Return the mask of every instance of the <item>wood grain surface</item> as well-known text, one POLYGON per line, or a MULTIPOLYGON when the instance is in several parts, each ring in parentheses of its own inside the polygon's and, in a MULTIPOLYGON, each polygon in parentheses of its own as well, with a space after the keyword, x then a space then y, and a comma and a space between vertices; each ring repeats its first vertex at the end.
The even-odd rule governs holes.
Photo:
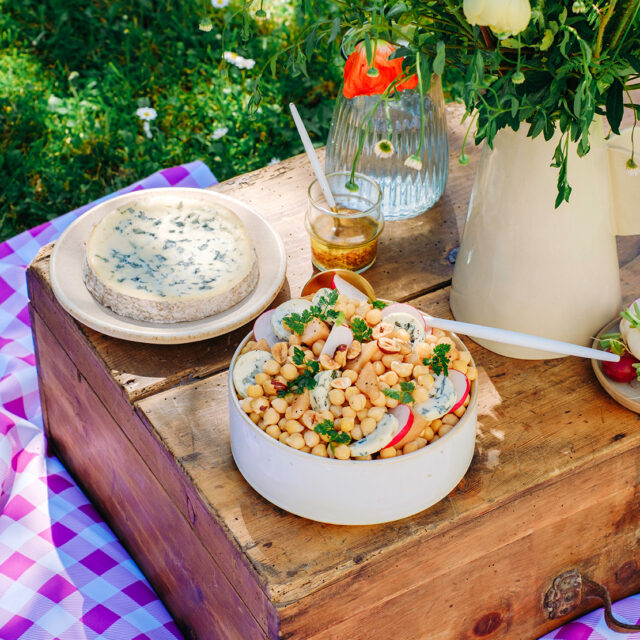
MULTIPOLYGON (((506 359, 466 340, 479 367, 478 429, 474 459, 464 480, 447 498, 419 515, 383 526, 343 527, 307 521, 276 508, 251 489, 234 466, 229 443, 226 388, 229 359, 249 326, 215 339, 179 346, 145 345, 103 336, 77 323, 56 304, 48 279, 50 248, 43 249, 27 272, 47 433, 69 467, 121 537, 187 633, 200 638, 264 638, 443 640, 534 638, 565 620, 546 621, 541 608, 543 594, 557 574, 574 567, 609 587, 614 599, 640 589, 638 470, 640 466, 639 418, 613 401, 598 385, 589 362, 572 357, 538 362, 506 359), (194 623, 194 608, 208 610, 194 623), (172 529, 165 540, 161 534, 170 521, 172 529)), ((458 244, 479 151, 473 149, 471 167, 458 166, 457 153, 462 135, 458 107, 449 107, 451 161, 448 187, 441 201, 428 214, 386 226, 375 266, 366 274, 380 297, 408 301, 434 316, 450 317, 448 298, 453 265, 451 252, 458 244)), ((297 294, 312 273, 307 236, 303 226, 307 187, 312 177, 305 158, 297 157, 221 184, 215 188, 246 202, 270 220, 283 237, 288 256, 287 282, 275 303, 297 294)), ((625 302, 640 294, 640 237, 618 239, 625 302)))

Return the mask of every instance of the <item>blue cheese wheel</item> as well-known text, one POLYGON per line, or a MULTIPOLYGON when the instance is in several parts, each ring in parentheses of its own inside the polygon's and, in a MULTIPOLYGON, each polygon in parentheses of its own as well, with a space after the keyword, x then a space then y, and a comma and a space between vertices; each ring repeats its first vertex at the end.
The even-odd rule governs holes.
POLYGON ((88 240, 83 268, 83 279, 88 289, 98 302, 122 316, 147 322, 170 323, 196 320, 222 312, 244 299, 256 286, 259 274, 255 252, 243 223, 234 213, 220 205, 164 195, 162 199, 146 198, 131 202, 106 215, 94 228, 88 240))

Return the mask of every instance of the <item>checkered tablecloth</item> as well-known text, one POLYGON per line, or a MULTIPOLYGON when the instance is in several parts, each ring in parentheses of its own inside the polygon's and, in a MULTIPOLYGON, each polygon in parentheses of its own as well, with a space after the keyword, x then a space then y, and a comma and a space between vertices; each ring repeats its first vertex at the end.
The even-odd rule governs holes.
MULTIPOLYGON (((47 456, 37 386, 33 346, 28 314, 25 269, 41 247, 54 240, 71 222, 88 209, 90 204, 0 244, 0 640, 145 640, 160 640, 182 638, 177 627, 136 565, 56 458, 47 456)), ((161 171, 109 197, 139 189, 172 186, 206 187, 216 183, 215 178, 204 164, 196 162, 161 171)), ((639 640, 640 634, 615 634, 605 626, 601 609, 544 636, 544 640, 639 640)), ((615 614, 624 621, 633 622, 640 620, 640 599, 638 595, 614 604, 615 614)))

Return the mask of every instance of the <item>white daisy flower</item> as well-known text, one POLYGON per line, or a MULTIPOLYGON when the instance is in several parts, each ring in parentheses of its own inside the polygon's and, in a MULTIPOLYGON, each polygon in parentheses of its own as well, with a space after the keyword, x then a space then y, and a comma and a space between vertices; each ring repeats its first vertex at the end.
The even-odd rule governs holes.
POLYGON ((281 160, 280 159, 276 157, 272 157, 270 161, 268 162, 268 166, 277 164, 281 162, 281 160))
POLYGON ((382 158, 387 158, 394 155, 395 150, 393 145, 389 139, 383 139, 378 141, 374 147, 374 152, 377 157, 382 158))
POLYGON ((136 110, 136 115, 142 120, 146 121, 150 121, 156 119, 157 115, 157 111, 153 108, 147 107, 141 107, 136 110))
POLYGON ((211 5, 215 8, 220 9, 224 8, 228 6, 230 2, 230 0, 211 0, 211 5))
POLYGON ((222 89, 222 93, 226 95, 228 95, 232 93, 232 90, 230 88, 226 87, 222 89))
POLYGON ((220 139, 225 136, 228 132, 228 127, 224 126, 215 129, 213 133, 212 133, 210 137, 214 140, 216 140, 220 139))
POLYGON ((251 69, 255 66, 256 62, 256 60, 243 58, 243 67, 241 67, 249 70, 251 69))
POLYGON ((418 154, 414 154, 405 159, 404 165, 410 168, 416 170, 422 170, 422 162, 420 157, 418 154))
POLYGON ((626 163, 626 173, 632 176, 636 176, 640 173, 640 169, 632 156, 626 163))
POLYGON ((235 53, 230 51, 226 51, 223 53, 223 57, 225 61, 235 64, 235 59, 239 56, 235 53))

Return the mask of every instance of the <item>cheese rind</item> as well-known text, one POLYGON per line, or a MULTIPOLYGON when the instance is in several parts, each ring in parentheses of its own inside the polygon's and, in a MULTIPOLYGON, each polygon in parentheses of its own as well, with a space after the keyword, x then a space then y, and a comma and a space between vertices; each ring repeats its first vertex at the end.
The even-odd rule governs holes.
POLYGON ((83 279, 88 289, 99 302, 119 315, 148 322, 170 323, 196 320, 222 312, 244 299, 256 286, 259 275, 258 265, 251 241, 240 219, 226 208, 197 200, 166 197, 162 200, 132 202, 106 215, 94 228, 88 240, 83 267, 83 279))

